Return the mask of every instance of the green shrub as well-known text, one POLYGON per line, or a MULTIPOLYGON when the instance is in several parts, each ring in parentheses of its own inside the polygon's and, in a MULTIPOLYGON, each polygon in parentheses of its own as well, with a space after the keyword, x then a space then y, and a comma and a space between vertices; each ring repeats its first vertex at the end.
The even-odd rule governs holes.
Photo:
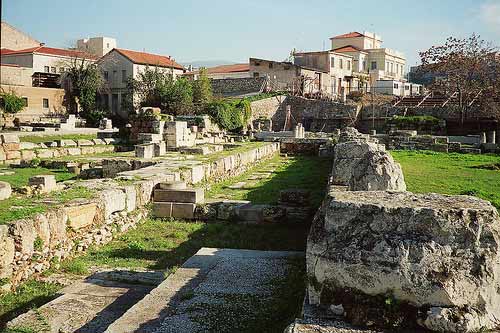
POLYGON ((1 92, 0 95, 0 105, 3 110, 7 113, 16 113, 22 110, 25 106, 25 102, 22 97, 19 97, 16 93, 12 91, 13 92, 1 92))
POLYGON ((394 116, 386 122, 389 124, 395 126, 399 129, 419 130, 430 129, 437 129, 439 126, 439 119, 435 117, 431 116, 394 116))
POLYGON ((251 116, 251 108, 249 100, 242 99, 240 100, 229 101, 225 100, 215 101, 208 104, 206 111, 211 117, 213 121, 223 129, 230 131, 236 131, 241 129, 246 126, 251 116))

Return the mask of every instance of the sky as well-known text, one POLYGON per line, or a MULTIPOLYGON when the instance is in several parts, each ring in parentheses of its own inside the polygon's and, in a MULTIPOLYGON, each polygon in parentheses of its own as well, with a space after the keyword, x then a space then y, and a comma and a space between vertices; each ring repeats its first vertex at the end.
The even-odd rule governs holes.
POLYGON ((70 47, 80 38, 103 36, 117 38, 118 47, 172 56, 180 63, 212 60, 238 62, 248 62, 249 56, 280 61, 286 59, 293 48, 302 51, 313 51, 329 49, 329 37, 353 31, 370 31, 381 35, 384 41, 383 46, 401 51, 406 55, 410 67, 418 62, 418 52, 443 42, 448 36, 465 37, 475 32, 496 45, 500 45, 500 0, 417 0, 413 1, 373 0, 287 0, 209 0, 83 0, 0 0, 2 4, 2 20, 29 34, 50 47, 70 47))

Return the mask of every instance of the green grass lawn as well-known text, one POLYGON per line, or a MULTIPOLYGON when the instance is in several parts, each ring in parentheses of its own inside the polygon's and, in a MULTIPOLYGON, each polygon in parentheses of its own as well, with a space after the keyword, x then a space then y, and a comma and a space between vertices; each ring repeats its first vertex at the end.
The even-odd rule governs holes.
POLYGON ((500 155, 479 155, 450 153, 450 154, 427 151, 391 151, 392 156, 401 164, 405 178, 406 183, 409 191, 419 193, 436 192, 434 193, 450 194, 473 195, 491 202, 496 208, 500 209, 500 171, 493 166, 500 163, 500 155))
POLYGON ((332 161, 330 158, 308 157, 303 156, 291 157, 276 156, 273 158, 265 161, 260 164, 257 171, 265 173, 270 172, 272 176, 257 181, 241 188, 231 188, 230 186, 238 182, 247 181, 256 170, 252 169, 239 176, 212 185, 206 194, 207 197, 212 198, 221 193, 235 200, 248 200, 254 203, 272 204, 277 203, 280 191, 293 188, 299 189, 310 190, 312 202, 315 208, 319 207, 324 197, 329 174, 332 166, 332 161))
POLYGON ((47 194, 30 197, 14 195, 8 199, 0 201, 0 224, 7 224, 16 220, 28 218, 35 215, 35 214, 47 211, 47 209, 78 198, 90 198, 94 195, 93 191, 83 187, 75 186, 75 187, 62 191, 57 191, 47 194))
POLYGON ((49 142, 57 140, 74 140, 85 139, 89 140, 98 138, 96 134, 68 134, 66 135, 42 135, 44 136, 32 135, 22 136, 19 138, 21 142, 42 143, 49 142))
POLYGON ((39 175, 55 175, 57 182, 69 180, 75 178, 75 174, 62 169, 50 169, 39 167, 31 168, 0 168, 0 181, 2 181, 10 183, 11 187, 16 188, 22 187, 28 185, 29 178, 39 175), (8 173, 14 172, 14 174, 10 174, 2 175, 3 172, 8 173))

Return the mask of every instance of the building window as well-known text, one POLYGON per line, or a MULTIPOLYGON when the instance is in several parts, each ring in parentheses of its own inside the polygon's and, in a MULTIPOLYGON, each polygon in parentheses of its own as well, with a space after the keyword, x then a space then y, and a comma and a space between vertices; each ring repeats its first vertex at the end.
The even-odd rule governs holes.
POLYGON ((399 87, 398 83, 394 83, 394 89, 399 89, 399 87))
POLYGON ((331 68, 335 68, 335 58, 333 57, 331 57, 331 68))
POLYGON ((113 72, 113 77, 112 78, 113 82, 116 82, 117 72, 115 69, 113 72))
POLYGON ((390 66, 390 72, 393 73, 394 73, 394 66, 393 65, 395 64, 391 63, 390 66))
POLYGON ((366 70, 366 61, 363 61, 362 65, 362 69, 365 70, 366 70))
POLYGON ((107 45, 107 48, 109 48, 109 43, 105 44, 107 45))
POLYGON ((108 71, 104 71, 103 74, 105 80, 108 81, 109 79, 109 75, 108 71))
POLYGON ((374 61, 372 62, 371 63, 371 70, 376 70, 377 68, 377 63, 378 62, 374 61))
POLYGON ((44 66, 44 72, 49 73, 50 71, 50 67, 48 66, 44 66))
POLYGON ((51 67, 51 73, 56 74, 57 72, 56 67, 51 67))
POLYGON ((269 68, 272 69, 273 67, 273 63, 269 63, 269 68))
POLYGON ((43 108, 44 108, 48 109, 49 107, 49 99, 45 98, 43 98, 43 108))
POLYGON ((122 70, 122 83, 126 83, 127 79, 127 75, 126 70, 122 70))
POLYGON ((351 70, 351 62, 349 59, 347 62, 347 70, 351 70))
POLYGON ((343 69, 343 59, 339 59, 339 68, 342 69, 343 69))
POLYGON ((24 107, 28 107, 28 98, 26 97, 22 97, 24 105, 24 107))

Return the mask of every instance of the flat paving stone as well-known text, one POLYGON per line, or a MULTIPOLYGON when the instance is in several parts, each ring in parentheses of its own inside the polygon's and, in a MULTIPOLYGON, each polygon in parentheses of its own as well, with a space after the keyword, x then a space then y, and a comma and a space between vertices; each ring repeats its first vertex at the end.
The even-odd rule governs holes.
POLYGON ((131 306, 139 301, 155 287, 161 278, 157 272, 130 272, 124 271, 107 271, 99 272, 84 280, 78 281, 62 289, 59 297, 35 310, 31 310, 9 322, 7 327, 32 327, 36 332, 65 333, 100 333, 105 331, 109 325, 124 314, 131 306), (145 279, 146 284, 141 284, 142 279, 145 279), (115 281, 123 278, 125 282, 115 281))
POLYGON ((232 332, 232 328, 227 326, 227 316, 237 313, 245 315, 259 310, 254 303, 269 300, 274 290, 276 279, 284 279, 287 275, 291 258, 301 258, 305 255, 301 252, 261 251, 203 248, 172 275, 171 275, 140 302, 131 308, 108 328, 107 333, 127 333, 138 332, 162 333, 173 332, 177 333, 210 332, 232 332), (225 310, 221 312, 210 311, 212 307, 225 310))

